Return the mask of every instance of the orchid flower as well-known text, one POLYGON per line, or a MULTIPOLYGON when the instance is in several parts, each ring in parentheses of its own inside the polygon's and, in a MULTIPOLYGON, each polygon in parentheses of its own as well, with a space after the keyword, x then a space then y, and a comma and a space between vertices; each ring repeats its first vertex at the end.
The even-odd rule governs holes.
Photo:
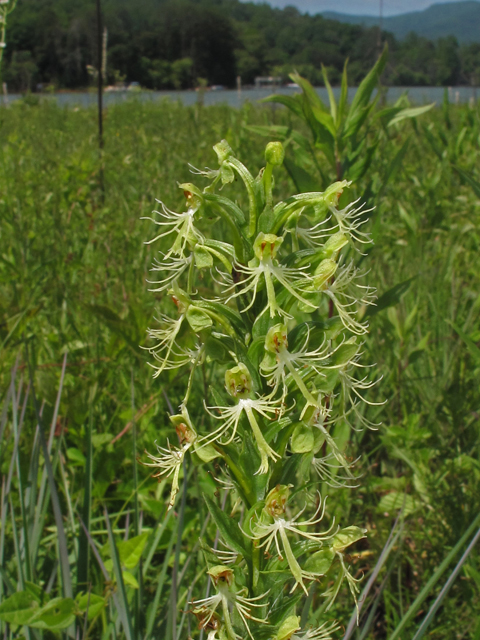
POLYGON ((314 527, 322 521, 325 513, 325 501, 320 500, 318 508, 312 517, 303 521, 298 521, 305 510, 306 506, 294 517, 290 519, 285 519, 286 511, 285 507, 290 491, 290 486, 278 485, 268 494, 263 512, 267 516, 266 521, 261 519, 251 523, 251 534, 243 532, 253 540, 260 543, 259 547, 267 553, 274 541, 279 558, 283 560, 284 554, 295 582, 290 592, 291 594, 299 584, 307 595, 308 592, 303 580, 316 578, 316 574, 303 570, 294 555, 287 535, 287 531, 319 544, 333 536, 332 532, 334 524, 326 532, 304 531, 300 527, 314 527), (280 546, 280 540, 283 552, 280 546))
POLYGON ((199 440, 199 446, 205 446, 216 441, 224 445, 229 444, 235 437, 241 415, 245 413, 256 441, 261 458, 261 464, 256 474, 263 474, 268 472, 268 459, 277 460, 280 456, 267 444, 256 418, 255 412, 268 419, 270 415, 278 416, 281 410, 280 401, 271 401, 271 398, 251 398, 252 382, 250 374, 245 365, 239 364, 238 366, 228 370, 225 375, 226 389, 231 396, 238 400, 236 405, 229 407, 216 406, 210 407, 205 406, 210 415, 223 423, 217 430, 199 440), (226 442, 221 439, 228 434, 226 442), (219 415, 214 414, 213 410, 218 411, 219 415))
POLYGON ((243 588, 237 590, 233 571, 229 566, 219 565, 213 567, 207 572, 217 590, 215 595, 192 602, 195 607, 194 614, 202 617, 203 625, 208 625, 215 614, 217 609, 221 604, 225 627, 229 640, 235 640, 240 637, 233 629, 231 614, 231 610, 235 609, 242 621, 250 638, 254 640, 247 621, 251 620, 261 624, 268 624, 267 620, 252 615, 252 609, 264 607, 266 603, 262 601, 268 593, 251 598, 246 597, 247 590, 243 588))

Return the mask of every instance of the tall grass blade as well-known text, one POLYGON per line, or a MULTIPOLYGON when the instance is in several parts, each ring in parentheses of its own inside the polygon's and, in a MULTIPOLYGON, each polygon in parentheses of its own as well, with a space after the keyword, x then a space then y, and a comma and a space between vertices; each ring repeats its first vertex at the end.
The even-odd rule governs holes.
POLYGON ((152 636, 152 632, 154 627, 156 617, 156 613, 158 609, 166 578, 170 558, 172 553, 179 521, 176 521, 173 529, 171 535, 167 550, 166 551, 161 573, 159 577, 155 594, 147 619, 145 640, 149 640, 152 636))
MULTIPOLYGON (((89 408, 89 417, 86 432, 86 458, 83 495, 82 520, 87 531, 90 529, 91 511, 92 473, 93 460, 92 439, 92 425, 93 421, 92 412, 92 400, 90 397, 89 408)), ((78 560, 77 571, 77 592, 85 589, 88 583, 89 575, 89 545, 87 536, 83 528, 79 532, 78 560)))
POLYGON ((355 629, 357 621, 366 599, 377 578, 379 573, 389 556, 403 530, 403 521, 399 529, 394 536, 394 534, 398 524, 402 516, 402 511, 400 513, 395 521, 388 538, 374 569, 367 582, 358 600, 358 615, 356 610, 353 611, 343 639, 344 640, 349 640, 355 629))
POLYGON ((127 640, 133 640, 133 632, 124 582, 122 572, 118 550, 114 538, 109 516, 107 510, 105 509, 104 514, 107 528, 113 566, 117 586, 119 613, 127 640))
POLYGON ((432 621, 437 611, 446 595, 453 584, 464 563, 477 542, 480 538, 480 529, 479 529, 472 540, 453 571, 442 589, 436 599, 415 635, 413 640, 420 640, 424 635, 429 625, 432 621))
POLYGON ((480 522, 480 513, 471 524, 467 530, 443 561, 417 597, 390 637, 389 640, 395 640, 400 637, 401 633, 417 612, 421 605, 428 596, 451 562, 463 546, 480 522))
POLYGON ((72 588, 67 543, 62 517, 61 509, 48 447, 44 432, 42 419, 40 415, 34 384, 32 366, 28 356, 28 348, 26 345, 26 359, 28 364, 29 370, 32 403, 39 427, 40 442, 43 450, 51 497, 57 531, 61 573, 62 577, 62 586, 63 596, 70 599, 73 595, 72 588))

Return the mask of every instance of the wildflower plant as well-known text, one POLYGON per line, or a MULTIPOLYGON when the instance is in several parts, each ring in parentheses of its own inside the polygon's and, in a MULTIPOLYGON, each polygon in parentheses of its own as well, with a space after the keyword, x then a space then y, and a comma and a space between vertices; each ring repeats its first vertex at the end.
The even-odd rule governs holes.
POLYGON ((344 552, 365 534, 364 528, 337 522, 328 513, 326 492, 332 487, 356 487, 355 461, 348 459, 336 436, 336 428, 375 427, 365 416, 366 394, 374 378, 361 362, 363 337, 369 331, 364 312, 374 301, 374 290, 365 283, 365 273, 355 266, 355 255, 371 240, 364 229, 365 213, 356 202, 340 207, 339 200, 351 183, 339 180, 322 192, 308 192, 275 203, 273 170, 283 163, 284 152, 280 141, 266 145, 266 165, 255 178, 235 156, 226 140, 215 145, 219 168, 192 171, 207 185, 180 184, 186 199, 184 212, 175 213, 162 203, 151 219, 159 229, 153 241, 171 239, 171 246, 157 258, 152 268, 151 289, 172 300, 173 316, 159 315, 157 325, 150 329, 152 365, 156 377, 177 369, 186 371, 186 387, 177 413, 170 418, 176 433, 144 462, 171 482, 169 508, 173 508, 187 464, 214 465, 219 488, 228 492, 233 509, 222 510, 210 496, 204 496, 218 532, 219 550, 202 542, 210 588, 191 603, 191 610, 208 639, 327 640, 338 628, 329 611, 343 583, 347 583, 355 602, 359 586, 344 552), (315 586, 317 613, 313 627, 300 624, 301 601, 315 586), (223 193, 236 177, 245 187, 248 204, 246 211, 223 193), (204 392, 206 368, 213 385, 204 392))

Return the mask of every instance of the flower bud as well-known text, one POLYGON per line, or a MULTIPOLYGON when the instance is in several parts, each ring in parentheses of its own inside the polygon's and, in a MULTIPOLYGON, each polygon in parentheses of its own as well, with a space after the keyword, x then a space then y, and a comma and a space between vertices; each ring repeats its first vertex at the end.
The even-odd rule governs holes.
POLYGON ((283 237, 280 237, 273 234, 266 234, 260 231, 254 243, 254 252, 256 257, 260 260, 274 259, 280 246, 283 241, 283 237))
POLYGON ((265 341, 265 350, 271 353, 278 353, 284 349, 288 349, 287 332, 287 327, 283 324, 277 324, 270 328, 267 333, 265 341))
POLYGON ((225 384, 227 392, 233 397, 243 399, 241 398, 246 398, 250 395, 252 388, 252 379, 247 367, 241 363, 239 365, 226 371, 225 376, 225 384))
POLYGON ((290 494, 290 487, 293 485, 278 485, 270 491, 266 499, 265 510, 270 516, 275 517, 282 516, 285 512, 285 506, 290 494))
POLYGON ((271 142, 267 144, 265 151, 265 158, 268 163, 275 166, 281 166, 283 162, 285 153, 283 146, 280 142, 271 142))
POLYGON ((329 258, 322 260, 316 269, 313 278, 314 286, 316 290, 324 290, 328 281, 335 273, 337 269, 337 263, 329 258))

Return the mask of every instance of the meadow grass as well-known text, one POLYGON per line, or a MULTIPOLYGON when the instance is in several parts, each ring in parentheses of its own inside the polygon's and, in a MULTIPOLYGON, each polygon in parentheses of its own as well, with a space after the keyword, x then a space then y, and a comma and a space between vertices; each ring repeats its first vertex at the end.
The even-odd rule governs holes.
MULTIPOLYGON (((60 109, 50 102, 36 106, 18 103, 0 111, 0 336, 1 352, 0 466, 3 479, 0 520, 0 599, 32 583, 53 595, 93 594, 102 600, 97 610, 77 618, 77 637, 196 638, 199 633, 188 612, 188 601, 205 593, 207 581, 199 557, 198 533, 216 536, 200 494, 216 497, 218 490, 211 474, 191 465, 174 513, 165 518, 168 488, 152 479, 136 460, 152 442, 166 440, 169 407, 178 403, 186 381, 173 372, 153 382, 145 350, 147 329, 164 303, 147 291, 148 270, 156 250, 142 243, 152 232, 152 223, 139 219, 155 209, 155 197, 180 208, 183 198, 176 182, 192 181, 187 161, 200 168, 215 164, 211 147, 223 137, 250 167, 262 167, 265 141, 246 128, 273 123, 297 126, 285 110, 247 105, 239 111, 222 106, 185 108, 175 103, 142 104, 133 100, 105 111, 105 154, 101 160, 97 152, 95 110, 60 109), (99 188, 100 163, 104 164, 105 194, 99 188)), ((389 400, 368 415, 383 424, 377 431, 357 432, 340 427, 335 435, 349 456, 360 455, 361 491, 329 490, 330 507, 342 521, 350 519, 368 528, 368 542, 359 542, 350 559, 358 578, 373 571, 399 511, 395 541, 365 602, 355 638, 411 638, 469 542, 455 548, 479 513, 480 437, 478 405, 480 278, 478 269, 480 180, 476 167, 480 129, 477 109, 443 106, 416 120, 381 131, 379 149, 359 191, 371 184, 375 208, 369 224, 376 244, 368 252, 369 280, 380 293, 364 350, 384 376, 369 398, 389 400), (402 166, 391 165, 392 177, 384 186, 385 169, 408 139, 402 166), (427 584, 425 599, 416 600, 427 584)), ((480 638, 480 572, 478 551, 472 550, 428 629, 430 638, 480 638)), ((5 637, 51 637, 54 632, 2 624, 5 637)), ((347 625, 352 607, 345 588, 332 612, 347 625)), ((276 188, 279 198, 292 191, 287 174, 280 172, 276 188)), ((321 603, 314 599, 312 623, 321 603)))

